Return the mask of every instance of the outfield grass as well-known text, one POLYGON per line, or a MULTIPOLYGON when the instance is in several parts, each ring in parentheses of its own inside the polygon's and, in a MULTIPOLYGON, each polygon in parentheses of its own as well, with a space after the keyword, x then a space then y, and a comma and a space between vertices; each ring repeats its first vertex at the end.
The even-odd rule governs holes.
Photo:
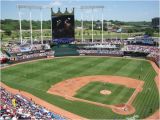
POLYGON ((92 104, 75 101, 70 101, 58 96, 53 95, 46 93, 46 92, 52 85, 64 80, 71 78, 89 75, 111 75, 124 76, 133 78, 138 79, 140 74, 142 80, 145 82, 143 92, 139 93, 135 100, 134 99, 133 105, 136 109, 136 115, 139 115, 139 118, 143 118, 148 116, 154 112, 159 108, 159 95, 158 90, 154 81, 154 77, 156 76, 156 73, 148 62, 143 60, 136 60, 121 58, 111 58, 89 57, 84 57, 72 58, 66 57, 68 58, 56 58, 58 59, 40 61, 31 63, 23 64, 8 68, 1 71, 1 78, 2 82, 14 88, 26 91, 50 103, 60 107, 64 109, 79 115, 91 119, 106 119, 104 118, 112 119, 116 119, 130 117, 134 115, 126 116, 118 115, 114 113, 109 109, 98 106, 92 104), (141 71, 140 67, 143 67, 142 71, 141 71), (147 89, 150 88, 150 91, 147 89), (151 110, 149 110, 152 109, 152 113, 151 110))
POLYGON ((75 97, 88 100, 101 103, 106 104, 111 104, 111 105, 115 104, 119 104, 126 103, 133 93, 135 89, 125 87, 125 86, 120 85, 116 84, 106 83, 105 84, 102 82, 92 82, 88 84, 83 87, 77 91, 77 94, 73 97, 75 97), (112 93, 108 95, 104 95, 100 94, 101 89, 102 90, 108 90, 112 92, 112 93))

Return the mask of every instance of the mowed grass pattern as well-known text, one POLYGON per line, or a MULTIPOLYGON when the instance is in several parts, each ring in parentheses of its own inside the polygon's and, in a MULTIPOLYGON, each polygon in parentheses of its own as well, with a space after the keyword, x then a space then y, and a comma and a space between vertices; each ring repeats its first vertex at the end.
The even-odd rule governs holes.
POLYGON ((125 87, 125 86, 115 84, 99 82, 92 82, 88 84, 77 91, 76 92, 77 94, 73 97, 75 97, 88 100, 101 103, 106 104, 111 104, 109 105, 118 104, 126 103, 130 97, 133 93, 135 89, 125 87), (100 94, 101 89, 102 90, 108 90, 112 92, 111 94, 107 95, 100 94))
POLYGON ((90 119, 121 119, 131 117, 134 115, 124 116, 113 113, 110 109, 105 108, 90 104, 82 102, 74 101, 70 101, 58 96, 52 95, 47 93, 47 91, 52 85, 64 80, 71 78, 83 76, 96 75, 109 75, 124 76, 139 79, 139 75, 144 82, 145 82, 143 92, 139 93, 132 105, 137 109, 135 115, 139 115, 139 118, 144 118, 150 115, 154 112, 159 108, 159 95, 158 90, 154 81, 156 74, 151 65, 147 61, 141 60, 137 60, 121 58, 117 58, 83 57, 79 57, 75 58, 68 57, 64 58, 59 58, 51 60, 46 60, 19 65, 5 69, 1 71, 1 81, 6 84, 14 88, 26 91, 50 103, 60 107, 71 112, 90 119), (142 67, 144 69, 139 69, 142 67), (150 89, 148 92, 148 87, 150 89), (152 109, 152 111, 149 110, 152 109))

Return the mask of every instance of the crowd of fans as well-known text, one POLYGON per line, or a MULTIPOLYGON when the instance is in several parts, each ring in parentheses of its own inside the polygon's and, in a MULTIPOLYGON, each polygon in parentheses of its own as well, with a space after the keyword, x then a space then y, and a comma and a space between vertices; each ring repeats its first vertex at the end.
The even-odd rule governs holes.
POLYGON ((91 55, 111 55, 116 56, 114 55, 118 56, 123 55, 123 51, 117 50, 78 50, 80 54, 91 55))
POLYGON ((53 56, 54 55, 54 51, 50 50, 51 51, 47 51, 40 53, 42 52, 37 53, 27 54, 23 54, 21 53, 11 57, 11 60, 16 61, 25 60, 35 58, 42 57, 53 56))
MULTIPOLYGON (((104 40, 104 42, 103 43, 99 42, 93 42, 95 43, 88 42, 90 43, 84 42, 83 43, 83 44, 79 46, 79 50, 78 50, 80 54, 91 55, 104 55, 123 56, 125 51, 134 52, 132 53, 137 52, 142 53, 149 54, 148 56, 153 58, 156 60, 154 61, 159 61, 159 55, 155 54, 159 52, 160 48, 157 47, 153 45, 153 46, 133 44, 127 42, 129 41, 125 40, 115 39, 113 40, 104 40)), ((31 45, 28 43, 23 45, 13 44, 9 44, 7 48, 7 52, 11 54, 11 60, 15 60, 16 61, 35 58, 42 57, 50 56, 54 56, 54 51, 52 51, 49 44, 42 44, 38 43, 31 45), (40 50, 44 50, 45 52, 40 52, 42 51, 40 50), (51 51, 46 52, 46 51, 46 50, 50 50, 51 51), (28 52, 27 54, 25 53, 28 52), (31 52, 33 53, 28 53, 31 52)))
POLYGON ((79 48, 79 50, 78 50, 80 54, 91 55, 110 55, 117 56, 121 56, 125 53, 124 52, 120 50, 120 45, 124 45, 128 43, 127 42, 123 40, 113 39, 115 40, 109 40, 105 41, 102 43, 82 43, 87 45, 84 46, 79 48))
POLYGON ((146 53, 158 53, 159 52, 159 48, 154 46, 149 46, 135 45, 127 45, 122 49, 125 51, 139 52, 146 53))
POLYGON ((1 64, 5 63, 10 59, 8 57, 3 50, 0 50, 0 62, 1 64))
POLYGON ((152 60, 157 63, 157 64, 160 68, 160 53, 153 53, 155 52, 150 53, 147 57, 152 59, 150 60, 152 60))
MULTIPOLYGON (((109 40, 105 40, 104 39, 103 44, 107 44, 108 46, 108 44, 113 45, 117 45, 126 44, 127 42, 128 41, 117 39, 111 39, 113 40, 107 39, 109 40)), ((101 40, 98 40, 101 42, 96 42, 96 41, 95 39, 93 43, 91 42, 89 42, 85 41, 80 44, 102 44, 101 40)))
POLYGON ((37 44, 32 44, 32 45, 28 43, 21 45, 17 43, 11 43, 13 44, 8 44, 5 49, 10 56, 10 60, 13 62, 14 61, 18 61, 31 59, 45 57, 50 56, 54 56, 54 51, 52 51, 49 44, 41 44, 35 43, 37 44))
POLYGON ((7 51, 10 53, 18 53, 23 52, 34 51, 46 49, 50 49, 50 46, 47 44, 34 44, 32 45, 28 44, 22 45, 12 44, 7 47, 7 51))
POLYGON ((105 44, 109 44, 116 45, 126 44, 127 42, 124 40, 119 40, 113 39, 115 40, 109 40, 105 41, 105 44))
POLYGON ((102 49, 114 49, 119 48, 115 46, 117 45, 105 44, 95 44, 93 45, 88 45, 84 46, 84 48, 93 49, 91 48, 95 49, 93 48, 97 49, 99 48, 102 49))
POLYGON ((137 45, 126 45, 123 49, 123 51, 140 52, 143 53, 148 53, 147 58, 152 58, 150 59, 157 63, 158 66, 160 66, 160 56, 159 51, 160 53, 160 48, 155 46, 151 46, 137 45))
MULTIPOLYGON (((81 50, 78 50, 80 54, 89 55, 105 55, 122 56, 124 55, 124 51, 134 52, 145 53, 150 54, 147 57, 153 58, 155 62, 159 65, 160 63, 160 53, 159 55, 160 48, 159 48, 155 46, 136 45, 127 45, 125 42, 124 47, 122 47, 122 48, 118 50, 119 49, 110 49, 112 48, 104 49, 105 48, 98 49, 100 48, 94 49, 86 49, 89 47, 84 48, 86 47, 79 49, 81 50)), ((120 40, 119 41, 120 43, 120 40)))
POLYGON ((56 120, 64 120, 68 119, 60 115, 50 111, 40 105, 35 104, 33 101, 26 98, 22 96, 17 94, 13 94, 5 90, 4 88, 0 87, 1 96, 0 103, 0 112, 1 110, 0 120, 56 120))
POLYGON ((39 50, 43 49, 42 44, 35 44, 37 45, 33 45, 32 48, 33 52, 35 50, 39 50))

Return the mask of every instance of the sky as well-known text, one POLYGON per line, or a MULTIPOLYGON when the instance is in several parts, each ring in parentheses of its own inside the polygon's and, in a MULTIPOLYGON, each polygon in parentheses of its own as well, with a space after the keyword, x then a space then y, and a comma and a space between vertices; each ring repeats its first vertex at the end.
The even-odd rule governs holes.
MULTIPOLYGON (((107 20, 131 21, 150 21, 154 17, 159 17, 159 6, 160 4, 158 0, 122 0, 72 0, 16 0, 18 1, 12 0, 0 0, 1 2, 1 8, 0 13, 1 19, 18 19, 18 11, 17 4, 34 5, 52 6, 53 10, 57 11, 60 7, 63 12, 67 6, 70 11, 74 6, 75 10, 75 19, 81 20, 82 15, 84 20, 91 20, 93 14, 93 19, 96 20, 101 20, 102 18, 102 14, 103 12, 104 19, 107 20), (104 9, 102 13, 102 9, 96 9, 92 12, 89 8, 89 10, 81 10, 80 7, 83 6, 104 6, 104 9)), ((46 8, 42 10, 43 14, 43 20, 50 20, 51 16, 51 12, 49 8, 46 8)), ((36 9, 31 9, 32 15, 32 19, 35 20, 40 20, 40 10, 36 9)), ((21 18, 24 19, 29 20, 29 16, 30 10, 28 9, 21 9, 21 18)))

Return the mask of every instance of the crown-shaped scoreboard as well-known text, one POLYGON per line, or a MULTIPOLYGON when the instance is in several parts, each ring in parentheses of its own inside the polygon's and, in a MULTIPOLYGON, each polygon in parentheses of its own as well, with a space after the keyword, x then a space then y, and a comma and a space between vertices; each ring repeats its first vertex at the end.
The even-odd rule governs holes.
POLYGON ((52 38, 53 42, 65 44, 63 43, 70 43, 74 41, 75 39, 75 34, 74 36, 75 31, 74 26, 75 28, 74 17, 74 7, 72 11, 73 12, 69 12, 67 9, 67 7, 64 13, 62 13, 59 7, 58 12, 54 12, 52 8, 51 9, 51 13, 52 29, 52 38))

